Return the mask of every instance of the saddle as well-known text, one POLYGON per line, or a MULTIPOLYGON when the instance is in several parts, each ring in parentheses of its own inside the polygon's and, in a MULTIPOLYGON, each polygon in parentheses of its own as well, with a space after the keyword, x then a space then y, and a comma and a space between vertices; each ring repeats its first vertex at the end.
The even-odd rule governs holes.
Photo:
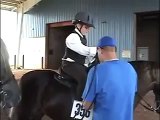
POLYGON ((65 86, 70 88, 76 85, 77 85, 77 84, 72 77, 65 73, 62 68, 59 70, 60 72, 54 75, 54 79, 60 83, 61 84, 65 86))

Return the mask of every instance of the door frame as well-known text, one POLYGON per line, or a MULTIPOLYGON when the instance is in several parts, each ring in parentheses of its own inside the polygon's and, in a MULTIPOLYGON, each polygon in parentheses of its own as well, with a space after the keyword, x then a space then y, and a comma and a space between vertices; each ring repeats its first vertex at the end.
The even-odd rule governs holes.
POLYGON ((49 36, 50 32, 49 34, 49 29, 60 27, 73 26, 72 20, 68 20, 70 21, 64 21, 51 23, 47 23, 46 26, 46 30, 45 45, 45 68, 48 68, 49 64, 48 62, 49 60, 49 55, 48 51, 49 47, 49 36))
MULTIPOLYGON (((134 21, 134 29, 133 33, 134 31, 133 35, 134 39, 133 37, 133 42, 135 46, 134 45, 134 49, 133 52, 134 50, 134 55, 133 56, 134 60, 137 60, 137 46, 138 48, 137 43, 137 28, 138 22, 142 21, 141 18, 144 17, 148 17, 149 18, 150 16, 150 19, 155 19, 154 17, 156 16, 157 18, 156 19, 160 19, 160 10, 156 11, 152 11, 140 12, 133 13, 135 14, 134 21)), ((159 37, 160 39, 160 34, 159 37)), ((159 27, 160 29, 160 26, 159 27)), ((159 48, 160 50, 160 47, 159 48)))

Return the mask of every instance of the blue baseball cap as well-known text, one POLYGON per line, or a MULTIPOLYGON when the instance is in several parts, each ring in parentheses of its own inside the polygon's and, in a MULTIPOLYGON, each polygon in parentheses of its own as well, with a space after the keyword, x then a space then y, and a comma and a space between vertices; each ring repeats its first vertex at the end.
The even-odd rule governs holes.
POLYGON ((97 46, 98 47, 112 46, 114 47, 115 46, 116 48, 116 40, 108 36, 105 36, 101 38, 98 43, 97 46))

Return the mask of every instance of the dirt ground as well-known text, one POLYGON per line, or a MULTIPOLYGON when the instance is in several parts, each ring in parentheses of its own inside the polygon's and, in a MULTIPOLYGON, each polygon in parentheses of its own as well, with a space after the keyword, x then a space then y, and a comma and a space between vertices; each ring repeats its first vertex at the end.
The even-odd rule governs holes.
MULTIPOLYGON (((147 110, 140 105, 138 105, 138 106, 135 110, 135 117, 134 115, 135 119, 133 120, 160 120, 160 115, 158 115, 158 114, 147 110)), ((20 79, 22 75, 30 71, 33 71, 31 70, 13 70, 14 76, 15 74, 16 79, 20 79)), ((148 94, 147 92, 147 95, 144 97, 146 101, 147 101, 151 104, 154 105, 154 95, 151 90, 148 94)), ((46 116, 45 117, 44 115, 43 120, 51 120, 46 116)))

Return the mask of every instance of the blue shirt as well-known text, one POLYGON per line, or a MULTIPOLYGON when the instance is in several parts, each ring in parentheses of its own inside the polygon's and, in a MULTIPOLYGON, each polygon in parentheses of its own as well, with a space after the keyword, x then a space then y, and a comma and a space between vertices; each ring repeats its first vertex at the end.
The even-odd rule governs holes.
POLYGON ((134 101, 135 93, 137 90, 137 76, 136 72, 132 66, 128 63, 124 61, 120 60, 114 60, 110 61, 106 61, 96 66, 96 71, 94 71, 94 66, 89 72, 86 85, 83 93, 82 97, 85 101, 92 102, 94 99, 94 109, 93 120, 133 120, 134 105, 134 101))

